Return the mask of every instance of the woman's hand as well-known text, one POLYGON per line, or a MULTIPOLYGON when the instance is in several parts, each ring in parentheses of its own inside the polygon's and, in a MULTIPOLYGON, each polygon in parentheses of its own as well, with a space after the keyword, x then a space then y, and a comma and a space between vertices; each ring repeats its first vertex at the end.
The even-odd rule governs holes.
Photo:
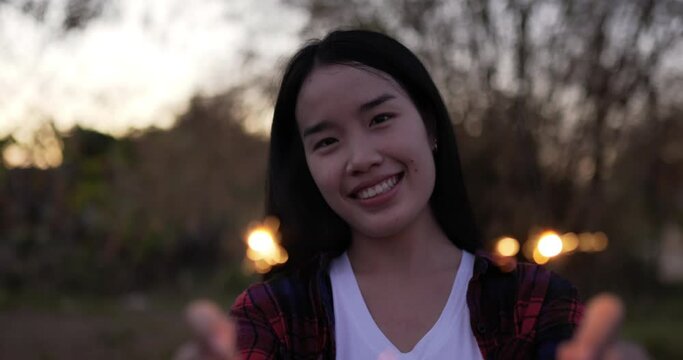
POLYGON ((641 360, 649 358, 645 351, 638 345, 617 340, 618 331, 624 318, 624 307, 622 301, 616 296, 609 294, 600 294, 592 299, 587 305, 584 317, 572 340, 564 343, 558 348, 557 359, 562 360, 641 360))
POLYGON ((194 340, 183 345, 180 350, 176 353, 175 360, 237 360, 236 350, 235 352, 236 334, 235 325, 221 309, 214 302, 207 300, 195 300, 188 305, 185 312, 186 320, 194 336, 194 340))
MULTIPOLYGON (((602 294, 593 298, 587 305, 584 317, 572 340, 561 344, 557 353, 557 359, 562 360, 644 360, 649 358, 645 351, 638 345, 617 340, 617 334, 624 316, 624 306, 618 297, 608 294, 602 294)), ((213 302, 206 300, 195 300, 186 307, 186 320, 194 335, 194 340, 187 343, 176 353, 175 360, 236 360, 238 357, 235 350, 236 336, 235 325, 221 309, 213 302)))

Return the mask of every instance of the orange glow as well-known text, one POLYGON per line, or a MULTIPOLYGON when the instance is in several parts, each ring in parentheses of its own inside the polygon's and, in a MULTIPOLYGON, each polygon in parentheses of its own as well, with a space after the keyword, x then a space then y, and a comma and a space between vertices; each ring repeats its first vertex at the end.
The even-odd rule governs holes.
POLYGON ((549 257, 547 257, 542 254, 541 253, 538 248, 535 248, 532 255, 534 262, 535 262, 540 265, 546 264, 549 260, 549 257))
POLYGON ((278 253, 277 262, 278 264, 282 264, 288 261, 288 255, 286 251, 283 248, 279 248, 282 250, 278 253))
MULTIPOLYGON (((551 231, 547 231, 542 234, 539 239, 537 247, 539 253, 544 257, 548 258, 553 257, 558 255, 562 252, 563 246, 562 240, 557 233, 551 231)), ((536 256, 533 258, 536 259, 536 256)))
POLYGON ((508 257, 515 256, 519 251, 520 247, 519 243, 516 239, 509 237, 504 237, 499 239, 496 245, 496 249, 497 253, 503 256, 508 257))
POLYGON ((601 232, 594 233, 593 251, 600 252, 598 251, 603 251, 607 248, 608 244, 608 239, 605 233, 601 232))
POLYGON ((269 229, 274 232, 276 232, 279 228, 280 223, 279 219, 273 216, 268 216, 264 219, 263 224, 263 226, 268 229, 269 229))
MULTIPOLYGON (((521 251, 526 258, 538 264, 545 264, 554 257, 563 254, 571 253, 576 251, 589 252, 597 252, 604 251, 608 246, 609 241, 607 235, 603 232, 590 233, 586 232, 578 234, 571 232, 559 235, 554 231, 549 230, 543 232, 539 235, 533 235, 526 241, 522 245, 521 251)), ((501 250, 504 238, 500 238, 496 244, 496 253, 502 255, 501 250)))
POLYGON ((271 265, 262 260, 258 260, 254 262, 254 267, 256 271, 257 272, 261 274, 268 272, 271 268, 271 265))
POLYGON ((2 160, 7 168, 24 168, 35 167, 41 169, 45 169, 58 167, 62 164, 63 158, 61 145, 56 141, 49 141, 39 145, 21 144, 8 144, 2 151, 2 160))
POLYGON ((261 259, 261 254, 251 248, 248 247, 246 251, 246 256, 249 260, 254 261, 261 259))
POLYGON ((264 220, 263 225, 253 229, 248 233, 246 243, 247 241, 246 258, 248 260, 245 268, 249 271, 254 271, 258 273, 266 273, 274 266, 285 263, 288 259, 288 255, 285 249, 281 247, 276 238, 276 233, 279 226, 279 221, 275 218, 269 217, 264 220))
POLYGON ((579 245, 578 247, 580 251, 589 252, 591 252, 593 248, 594 238, 592 234, 590 233, 582 233, 580 234, 579 235, 579 245))
POLYGON ((573 251, 577 249, 579 245, 579 239, 578 237, 575 233, 571 232, 565 234, 561 236, 562 244, 562 251, 565 252, 569 252, 573 251))
POLYGON ((247 243, 250 249, 254 252, 258 254, 263 258, 272 256, 276 251, 276 244, 274 239, 270 232, 265 229, 256 229, 251 232, 248 237, 247 243))
POLYGON ((1 149, 1 160, 7 168, 34 168, 45 169, 59 167, 63 161, 63 145, 60 136, 54 128, 48 125, 44 125, 36 129, 31 133, 16 134, 11 137, 12 141, 1 149))
POLYGON ((535 240, 530 240, 532 239, 525 241, 522 247, 522 251, 524 256, 529 260, 533 260, 533 255, 534 251, 536 248, 537 241, 535 240))
POLYGON ((3 158, 5 165, 9 168, 28 167, 30 163, 30 155, 27 150, 20 146, 16 144, 8 144, 3 150, 3 158))

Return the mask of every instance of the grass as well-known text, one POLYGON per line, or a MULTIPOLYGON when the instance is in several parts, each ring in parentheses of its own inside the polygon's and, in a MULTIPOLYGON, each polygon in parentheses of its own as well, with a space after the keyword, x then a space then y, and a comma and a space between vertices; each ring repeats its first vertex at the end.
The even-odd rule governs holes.
POLYGON ((182 344, 192 337, 183 318, 183 310, 189 301, 199 298, 210 298, 227 310, 241 288, 227 288, 210 283, 181 292, 171 289, 160 289, 147 293, 132 293, 121 296, 97 296, 86 294, 61 294, 42 292, 0 293, 0 357, 4 359, 50 360, 73 359, 171 359, 182 344))
POLYGON ((657 299, 650 298, 629 304, 627 308, 627 315, 621 333, 623 338, 643 345, 654 359, 683 359, 683 343, 681 334, 683 334, 683 295, 680 291, 661 295, 657 299))

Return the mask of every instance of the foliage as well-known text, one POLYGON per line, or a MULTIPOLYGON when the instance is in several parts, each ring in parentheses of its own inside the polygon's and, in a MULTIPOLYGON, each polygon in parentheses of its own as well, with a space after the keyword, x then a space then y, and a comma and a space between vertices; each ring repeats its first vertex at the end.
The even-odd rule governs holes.
POLYGON ((230 94, 212 99, 194 99, 188 113, 180 117, 176 126, 168 131, 153 130, 128 138, 118 139, 89 130, 77 128, 64 137, 64 163, 59 168, 44 170, 30 168, 4 170, 0 195, 1 225, 0 240, 0 278, 4 287, 10 289, 46 287, 69 291, 115 292, 177 281, 181 278, 205 276, 221 267, 239 271, 242 252, 242 234, 248 222, 260 217, 265 160, 266 143, 261 139, 245 134, 236 118, 237 104, 230 94))

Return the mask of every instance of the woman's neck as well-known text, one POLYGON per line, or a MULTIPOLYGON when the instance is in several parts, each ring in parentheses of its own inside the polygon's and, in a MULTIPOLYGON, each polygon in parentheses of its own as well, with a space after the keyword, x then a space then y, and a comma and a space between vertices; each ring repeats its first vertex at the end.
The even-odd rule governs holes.
POLYGON ((417 275, 442 270, 451 270, 459 265, 461 252, 448 238, 436 221, 430 210, 423 216, 398 233, 385 237, 370 237, 357 233, 353 233, 351 245, 348 251, 348 256, 356 274, 370 274, 389 273, 405 275, 417 275))

